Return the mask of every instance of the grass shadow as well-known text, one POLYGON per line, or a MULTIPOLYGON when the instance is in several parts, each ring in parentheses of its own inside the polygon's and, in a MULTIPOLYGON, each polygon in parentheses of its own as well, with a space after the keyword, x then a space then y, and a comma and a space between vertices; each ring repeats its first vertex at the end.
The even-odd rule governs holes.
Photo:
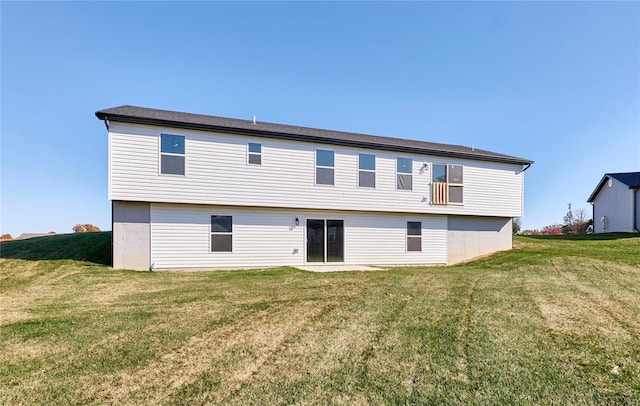
POLYGON ((615 233, 582 234, 572 235, 574 234, 558 235, 536 235, 518 236, 520 237, 529 238, 539 240, 552 240, 585 241, 595 240, 593 241, 602 240, 613 240, 633 238, 640 238, 640 233, 623 233, 617 232, 615 233))
POLYGON ((24 240, 3 241, 0 245, 0 258, 34 260, 51 260, 66 259, 92 262, 98 264, 112 266, 112 232, 102 232, 63 234, 31 238, 24 240))

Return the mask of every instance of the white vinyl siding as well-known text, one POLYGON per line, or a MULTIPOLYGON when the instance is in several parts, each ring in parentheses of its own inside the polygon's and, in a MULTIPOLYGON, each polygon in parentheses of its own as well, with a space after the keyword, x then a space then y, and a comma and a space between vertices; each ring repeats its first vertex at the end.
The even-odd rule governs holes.
MULTIPOLYGON (((376 212, 398 212, 422 214, 446 214, 515 217, 522 216, 524 176, 519 165, 446 158, 449 164, 464 165, 464 205, 435 206, 430 204, 431 170, 412 170, 412 190, 396 190, 396 152, 346 147, 328 146, 323 144, 232 135, 190 130, 181 131, 186 137, 186 153, 188 160, 187 176, 160 176, 158 170, 158 149, 160 133, 172 131, 162 127, 111 122, 109 136, 110 154, 109 193, 112 200, 219 205, 316 209, 321 210, 364 210, 376 212), (315 187, 316 149, 329 149, 334 151, 334 187, 315 187), (376 155, 375 188, 358 187, 358 157, 361 152, 376 155), (261 155, 270 161, 257 169, 254 165, 247 165, 247 142, 261 143, 261 155)), ((427 155, 407 154, 402 157, 411 158, 415 166, 424 162, 439 162, 441 158, 427 155)))
POLYGON ((611 232, 633 232, 633 190, 629 189, 625 184, 611 178, 611 187, 606 181, 593 201, 594 215, 594 233, 611 232), (602 218, 606 216, 606 230, 603 226, 602 218))
POLYGON ((445 264, 447 260, 447 216, 329 211, 299 211, 253 208, 232 208, 216 206, 151 204, 151 261, 157 269, 176 268, 218 268, 283 266, 281 265, 301 266, 305 264, 305 225, 308 218, 329 218, 344 221, 345 248, 344 264, 445 264), (211 252, 209 247, 211 215, 233 216, 233 252, 211 252), (422 225, 422 252, 406 252, 406 235, 407 221, 419 221, 422 225), (300 219, 300 225, 295 225, 295 218, 300 219))

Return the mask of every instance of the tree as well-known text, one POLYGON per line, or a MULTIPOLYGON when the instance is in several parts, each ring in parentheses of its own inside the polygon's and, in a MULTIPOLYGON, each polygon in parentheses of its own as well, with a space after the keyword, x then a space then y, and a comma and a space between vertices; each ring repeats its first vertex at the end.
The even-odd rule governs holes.
POLYGON ((574 233, 579 234, 585 234, 590 220, 588 217, 584 208, 574 210, 574 216, 575 220, 574 225, 574 233))
POLYGON ((562 226, 558 224, 553 224, 555 225, 548 225, 544 227, 540 232, 544 235, 561 235, 562 233, 562 226))
POLYGON ((72 229, 74 233, 93 232, 97 232, 101 231, 100 228, 91 224, 76 224, 72 229))
POLYGON ((590 219, 588 218, 586 210, 584 208, 576 209, 572 209, 572 205, 570 202, 568 206, 569 211, 567 213, 563 218, 564 224, 562 227, 563 233, 568 234, 584 234, 589 224, 590 219))
POLYGON ((9 240, 14 238, 10 234, 6 233, 8 234, 3 234, 0 238, 1 239, 3 240, 7 239, 9 240))
POLYGON ((572 208, 572 204, 570 202, 568 205, 568 211, 563 218, 564 223, 562 228, 562 232, 565 234, 572 233, 575 221, 575 219, 572 208))
POLYGON ((521 222, 522 224, 521 218, 513 218, 512 223, 512 231, 513 235, 514 235, 518 234, 521 230, 521 222))

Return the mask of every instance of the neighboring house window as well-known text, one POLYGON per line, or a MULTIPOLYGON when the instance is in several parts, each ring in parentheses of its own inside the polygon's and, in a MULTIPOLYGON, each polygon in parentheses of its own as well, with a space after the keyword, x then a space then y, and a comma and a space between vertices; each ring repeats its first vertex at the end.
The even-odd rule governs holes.
POLYGON ((434 164, 432 167, 432 204, 440 205, 453 204, 463 204, 463 166, 457 165, 434 164))
POLYGON ((262 161, 262 159, 261 161, 262 155, 261 144, 257 143, 250 143, 252 142, 248 143, 248 163, 250 164, 261 165, 262 161))
POLYGON ((232 252, 232 216, 211 215, 211 252, 232 252))
POLYGON ((412 159, 406 158, 397 158, 397 189, 408 190, 412 190, 412 159))
POLYGON ((366 187, 375 188, 375 179, 376 159, 375 155, 367 154, 359 154, 359 166, 358 183, 359 187, 366 187))
POLYGON ((185 175, 185 136, 165 134, 161 134, 160 174, 164 174, 185 175))
POLYGON ((329 185, 334 185, 334 162, 335 160, 334 151, 326 150, 322 150, 318 149, 320 150, 316 150, 316 184, 329 185))
POLYGON ((422 251, 422 226, 421 222, 411 221, 407 221, 407 251, 422 251))

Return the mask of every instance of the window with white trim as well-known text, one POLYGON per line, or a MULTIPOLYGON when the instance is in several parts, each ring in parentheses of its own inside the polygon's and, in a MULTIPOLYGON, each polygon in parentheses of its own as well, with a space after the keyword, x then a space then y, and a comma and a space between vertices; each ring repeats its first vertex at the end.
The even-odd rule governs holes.
POLYGON ((397 190, 412 190, 412 159, 408 158, 403 158, 397 157, 397 190))
POLYGON ((247 160, 248 164, 257 165, 261 165, 262 161, 262 151, 261 144, 259 143, 255 143, 249 142, 248 145, 248 156, 247 160))
POLYGON ((432 204, 436 205, 459 204, 463 204, 463 165, 432 164, 432 204))
POLYGON ((422 223, 419 221, 407 221, 407 252, 418 252, 422 251, 422 223))
POLYGON ((334 151, 329 150, 325 150, 318 149, 316 152, 316 179, 315 181, 316 185, 334 185, 335 167, 335 155, 334 151))
POLYGON ((160 174, 185 175, 185 136, 166 134, 161 134, 160 163, 160 174))
POLYGON ((376 168, 376 156, 372 154, 367 154, 359 153, 359 162, 358 185, 360 187, 364 187, 375 188, 376 168))
POLYGON ((232 216, 212 215, 211 218, 211 252, 232 252, 232 216))

